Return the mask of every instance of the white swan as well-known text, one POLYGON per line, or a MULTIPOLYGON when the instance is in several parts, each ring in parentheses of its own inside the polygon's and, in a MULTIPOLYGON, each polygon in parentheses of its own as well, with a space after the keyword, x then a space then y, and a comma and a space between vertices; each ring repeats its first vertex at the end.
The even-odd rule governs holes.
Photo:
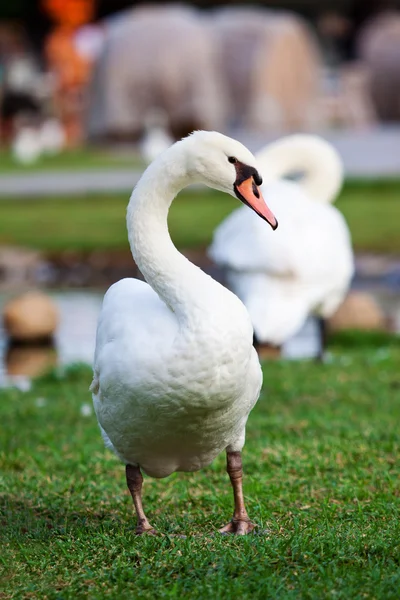
POLYGON ((207 465, 223 450, 227 450, 227 468, 234 489, 235 511, 232 521, 222 531, 243 534, 254 529, 243 504, 241 455, 247 418, 258 397, 263 380, 257 355, 252 344, 253 332, 247 311, 239 299, 191 263, 175 249, 168 232, 167 213, 174 196, 187 184, 199 182, 239 197, 275 228, 277 223, 258 190, 261 179, 255 167, 255 158, 242 144, 218 133, 199 131, 176 143, 163 153, 147 168, 132 194, 127 211, 128 235, 133 256, 147 283, 134 279, 124 279, 113 285, 106 293, 98 325, 94 366, 94 377, 91 387, 96 414, 106 443, 126 464, 127 483, 132 495, 138 519, 137 533, 154 532, 144 513, 141 500, 142 469, 152 477, 165 477, 175 471, 195 471, 207 465))
POLYGON ((41 145, 39 132, 34 126, 21 126, 18 130, 12 142, 12 154, 15 161, 25 166, 33 164, 40 158, 41 152, 41 145))
POLYGON ((55 118, 50 118, 43 122, 40 128, 39 133, 40 146, 42 151, 44 154, 53 156, 59 154, 66 145, 66 133, 60 121, 55 118))
POLYGON ((174 141, 168 130, 168 117, 166 113, 160 109, 161 110, 152 109, 144 118, 144 133, 140 143, 140 151, 141 155, 147 164, 151 163, 162 152, 172 145, 174 141))
POLYGON ((281 224, 276 234, 270 235, 268 228, 259 227, 258 221, 246 207, 236 210, 216 229, 209 254, 216 263, 226 268, 229 287, 242 299, 250 314, 257 342, 279 346, 289 339, 301 328, 309 314, 313 312, 323 318, 330 316, 342 301, 348 289, 353 273, 353 256, 349 231, 342 215, 332 204, 342 184, 343 172, 340 157, 330 144, 315 136, 300 134, 287 137, 269 145, 256 155, 264 182, 262 189, 265 197, 281 224), (303 178, 297 182, 282 179, 293 172, 304 172, 303 178))

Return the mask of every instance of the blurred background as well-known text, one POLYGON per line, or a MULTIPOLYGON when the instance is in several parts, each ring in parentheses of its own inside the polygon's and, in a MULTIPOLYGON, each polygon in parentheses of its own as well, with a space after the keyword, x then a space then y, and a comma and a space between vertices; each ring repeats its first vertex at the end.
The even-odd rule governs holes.
MULTIPOLYGON (((0 385, 27 385, 26 379, 53 365, 79 361, 91 362, 98 314, 105 288, 123 276, 139 276, 129 251, 125 223, 125 211, 129 195, 144 167, 172 142, 196 129, 214 129, 242 140, 254 153, 267 143, 294 132, 316 133, 332 143, 344 161, 346 182, 336 204, 346 218, 352 234, 356 264, 350 302, 332 327, 400 331, 400 0, 295 0, 253 3, 200 1, 191 3, 137 3, 125 0, 0 0, 0 307, 3 320, 0 329, 0 385)), ((223 282, 225 274, 207 258, 206 249, 218 224, 237 206, 234 199, 200 189, 183 192, 171 209, 170 228, 174 242, 190 259, 223 282)), ((300 338, 295 357, 307 354, 300 338)))

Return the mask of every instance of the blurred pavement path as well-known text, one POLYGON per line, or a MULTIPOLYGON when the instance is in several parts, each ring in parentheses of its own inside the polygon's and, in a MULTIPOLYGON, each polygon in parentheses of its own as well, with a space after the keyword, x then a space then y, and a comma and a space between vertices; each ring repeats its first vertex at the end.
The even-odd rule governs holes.
MULTIPOLYGON (((0 198, 75 195, 102 192, 130 192, 140 175, 140 171, 124 168, 111 168, 99 170, 77 171, 40 172, 25 174, 10 174, 0 175, 0 198)), ((342 156, 345 166, 346 176, 351 177, 375 178, 384 177, 400 177, 400 127, 380 128, 356 131, 331 131, 319 134, 334 145, 342 156)), ((262 136, 245 132, 236 131, 231 134, 243 142, 253 151, 259 150, 263 146, 278 136, 262 136)))
POLYGON ((50 196, 63 196, 102 192, 130 191, 138 180, 142 172, 129 169, 113 169, 104 170, 72 171, 60 171, 40 172, 25 174, 16 174, 0 175, 0 198, 50 196))
MULTIPOLYGON (((400 126, 391 126, 360 130, 344 130, 317 132, 322 137, 331 143, 338 151, 344 163, 346 176, 358 178, 400 177, 400 126)), ((237 132, 237 137, 253 151, 257 151, 267 143, 274 140, 277 136, 264 137, 237 132)))

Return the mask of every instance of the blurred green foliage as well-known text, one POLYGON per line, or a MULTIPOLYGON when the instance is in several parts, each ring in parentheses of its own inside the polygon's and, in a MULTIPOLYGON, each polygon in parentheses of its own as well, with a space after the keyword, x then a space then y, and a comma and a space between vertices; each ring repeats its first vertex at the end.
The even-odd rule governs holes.
MULTIPOLYGON (((35 199, 0 199, 0 244, 25 246, 52 252, 58 252, 69 249, 85 252, 97 251, 128 250, 125 216, 130 193, 117 194, 62 197, 35 199)), ((377 182, 347 181, 336 205, 344 214, 351 230, 355 250, 382 253, 400 253, 400 180, 386 180, 377 182)), ((173 240, 179 248, 204 248, 210 243, 214 229, 239 203, 233 197, 204 188, 200 191, 183 191, 170 207, 169 226, 173 240)))
POLYGON ((0 174, 20 174, 22 175, 37 172, 65 171, 96 170, 106 168, 114 169, 120 167, 136 169, 142 169, 144 164, 139 155, 130 153, 119 153, 98 149, 73 149, 53 155, 42 155, 36 161, 31 164, 22 165, 14 160, 11 152, 4 150, 0 151, 0 174))

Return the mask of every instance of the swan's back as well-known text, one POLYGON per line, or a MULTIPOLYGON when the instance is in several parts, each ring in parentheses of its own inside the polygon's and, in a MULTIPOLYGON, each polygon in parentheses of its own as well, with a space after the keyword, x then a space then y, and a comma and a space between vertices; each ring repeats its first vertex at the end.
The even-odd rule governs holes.
POLYGON ((259 339, 279 344, 292 335, 301 327, 308 314, 315 310, 326 316, 332 313, 344 298, 353 273, 353 261, 350 235, 342 214, 333 205, 316 203, 308 198, 295 182, 279 181, 263 187, 263 195, 280 223, 278 229, 274 232, 246 206, 235 211, 217 228, 209 253, 212 259, 227 270, 227 277, 230 287, 242 300, 249 311, 256 334, 259 339))
POLYGON ((257 217, 255 213, 246 207, 236 210, 216 229, 209 254, 218 265, 237 271, 257 272, 280 277, 290 277, 307 281, 317 280, 326 272, 332 274, 332 268, 339 273, 348 268, 348 263, 351 256, 350 236, 344 219, 340 212, 331 205, 318 204, 309 199, 295 183, 280 181, 263 188, 264 196, 279 221, 279 228, 273 233, 266 223, 257 217))

